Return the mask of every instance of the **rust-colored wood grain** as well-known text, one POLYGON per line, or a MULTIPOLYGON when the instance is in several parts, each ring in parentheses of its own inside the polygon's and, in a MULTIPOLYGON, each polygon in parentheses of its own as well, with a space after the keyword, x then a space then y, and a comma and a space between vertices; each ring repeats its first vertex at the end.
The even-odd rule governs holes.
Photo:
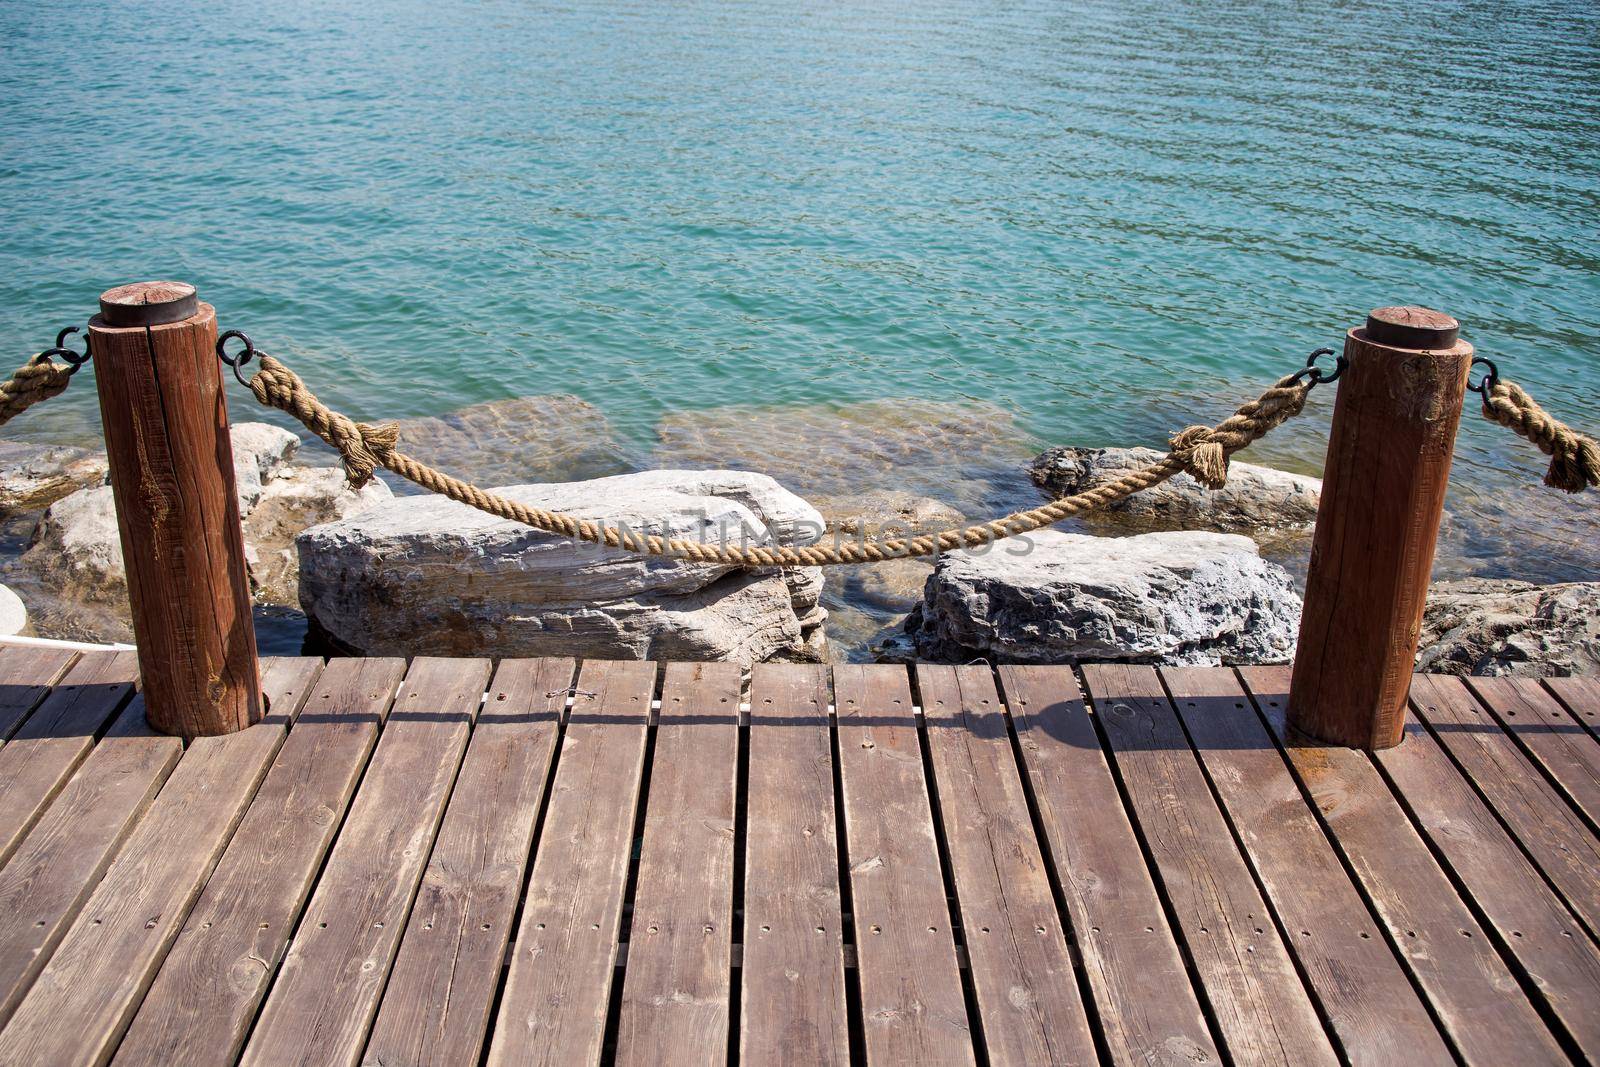
POLYGON ((89 331, 147 712, 158 731, 192 737, 234 732, 262 719, 263 708, 226 404, 214 346, 217 334, 215 311, 203 302, 188 318, 151 325, 125 325, 149 319, 143 309, 166 302, 186 307, 194 292, 174 293, 171 283, 146 283, 150 287, 128 286, 107 293, 89 331))
POLYGON ((1320 740, 1369 749, 1393 747, 1402 737, 1408 691, 1473 348, 1457 337, 1454 319, 1422 308, 1386 308, 1373 312, 1366 326, 1348 331, 1344 353, 1350 363, 1338 385, 1293 676, 1292 725, 1320 740))

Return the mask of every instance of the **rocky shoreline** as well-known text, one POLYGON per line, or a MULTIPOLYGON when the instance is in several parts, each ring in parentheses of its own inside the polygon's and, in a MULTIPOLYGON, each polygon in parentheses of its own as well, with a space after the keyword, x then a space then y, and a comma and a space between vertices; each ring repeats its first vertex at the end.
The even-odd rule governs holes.
MULTIPOLYGON (((853 659, 1016 662, 1281 663, 1291 659, 1301 603, 1297 592, 1320 491, 1318 479, 1236 461, 1227 488, 1208 492, 1184 474, 1084 521, 970 552, 844 568, 744 571, 581 546, 380 480, 352 493, 328 450, 264 422, 233 427, 239 501, 258 616, 312 651, 355 654, 550 655, 759 661, 853 659)), ((1096 485, 1160 457, 1149 449, 1054 448, 1035 456, 1005 412, 925 401, 785 409, 736 408, 677 414, 663 421, 653 455, 642 458, 617 441, 598 410, 573 397, 548 396, 493 402, 401 425, 409 451, 464 477, 541 506, 675 536, 805 543, 821 538, 888 537, 935 530, 1096 485)), ((89 642, 131 640, 121 554, 103 453, 0 440, 0 518, 19 551, 0 568, 0 627, 89 642)), ((1600 673, 1600 581, 1545 585, 1476 576, 1436 583, 1425 619, 1420 669, 1461 674, 1600 673)), ((1445 558, 1435 574, 1471 573, 1470 566, 1445 558)))

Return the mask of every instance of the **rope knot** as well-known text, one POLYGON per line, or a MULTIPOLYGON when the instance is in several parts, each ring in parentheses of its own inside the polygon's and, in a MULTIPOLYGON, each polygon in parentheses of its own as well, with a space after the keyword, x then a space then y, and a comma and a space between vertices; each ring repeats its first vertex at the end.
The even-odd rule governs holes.
POLYGON ((1169 443, 1171 458, 1202 485, 1213 490, 1223 488, 1229 474, 1229 457, 1302 411, 1314 383, 1298 381, 1292 376, 1280 380, 1254 400, 1243 405, 1232 415, 1215 427, 1191 426, 1172 437, 1169 443))
POLYGON ((1170 447, 1173 457, 1181 463, 1183 470, 1208 489, 1219 489, 1225 486, 1229 471, 1229 454, 1217 437, 1216 431, 1210 427, 1195 425, 1187 428, 1171 438, 1170 447))
POLYGON ((1521 387, 1514 382, 1502 380, 1495 382, 1484 397, 1484 416, 1530 441, 1551 457, 1551 463, 1544 480, 1545 485, 1570 493, 1577 493, 1588 487, 1600 486, 1600 446, 1594 439, 1575 431, 1551 416, 1521 387))
POLYGON ((262 354, 259 371, 247 383, 257 400, 264 405, 278 408, 294 416, 340 454, 350 488, 357 491, 370 481, 381 462, 380 457, 394 450, 398 443, 399 429, 395 423, 373 424, 359 423, 327 407, 309 389, 298 375, 273 357, 262 354))

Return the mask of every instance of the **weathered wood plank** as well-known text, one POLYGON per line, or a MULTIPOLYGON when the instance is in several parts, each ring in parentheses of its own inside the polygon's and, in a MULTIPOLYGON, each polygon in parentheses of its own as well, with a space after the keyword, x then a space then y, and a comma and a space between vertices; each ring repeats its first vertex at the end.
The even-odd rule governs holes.
POLYGON ((666 666, 648 794, 617 1041, 617 1064, 721 1064, 727 1061, 734 862, 734 827, 741 669, 733 663, 673 663, 666 666))
POLYGON ((1545 678, 1542 683, 1592 735, 1600 739, 1600 678, 1590 677, 1545 678))
POLYGON ((838 665, 834 668, 840 766, 866 1050, 869 1064, 971 1064, 975 1054, 957 964, 908 674, 903 667, 838 665))
POLYGON ((1492 677, 1464 679, 1503 727, 1546 772, 1594 829, 1600 825, 1600 743, 1535 679, 1492 677))
POLYGON ((841 896, 829 707, 832 693, 826 666, 758 663, 752 670, 745 873, 740 1062, 750 1064, 841 1065, 849 1062, 843 959, 841 896))
POLYGON ((78 657, 78 653, 68 650, 34 647, 8 646, 0 649, 0 741, 10 738, 24 720, 50 692, 51 688, 59 682, 78 657))
POLYGON ((142 698, 134 699, 35 825, 0 874, 0 1025, 5 1024, 139 818, 143 815, 184 751, 180 739, 155 734, 146 723, 142 698))
POLYGON ((986 666, 951 667, 919 665, 915 670, 934 777, 988 1057, 993 1065, 1093 1063, 1097 1058, 1087 1017, 1010 743, 1009 730, 991 670, 986 666))
POLYGON ((1218 1053, 1178 947, 1075 678, 1069 667, 1001 666, 999 674, 1048 845, 1090 983, 1107 1049, 1115 1063, 1129 1067, 1161 1064, 1188 1065, 1218 1061, 1218 1053))
POLYGON ((1284 928, 1290 945, 1350 1061, 1360 1063, 1401 1061, 1449 1064, 1453 1057, 1397 957, 1376 928, 1376 922, 1324 834, 1280 754, 1231 670, 1162 668, 1174 704, 1284 928))
POLYGON ((376 1067, 475 1064, 479 1059, 519 900, 535 827, 558 737, 559 723, 577 665, 570 659, 502 660, 489 688, 404 935, 362 1062, 376 1067))
MULTIPOLYGON (((201 738, 192 742, 33 985, 0 1035, 0 1064, 105 1064, 283 740, 286 731, 280 723, 264 723, 233 734, 201 738)), ((294 702, 283 683, 290 676, 298 693, 307 668, 294 660, 271 663, 263 673, 263 689, 283 714, 294 702)))
MULTIPOLYGON (((1526 975, 1577 1046, 1594 1059, 1600 1059, 1600 1014, 1591 1009, 1600 996, 1600 953, 1577 922, 1421 723, 1411 722, 1402 745, 1374 755, 1394 791, 1440 857, 1486 917, 1502 952, 1526 975)), ((1287 700, 1287 674, 1277 667, 1243 671, 1258 702, 1274 724, 1287 700)), ((1325 800, 1314 790, 1333 826, 1374 818, 1372 811, 1381 811, 1385 821, 1393 814, 1362 790, 1359 810, 1346 814, 1354 806, 1348 797, 1330 787, 1325 800)), ((1323 776, 1330 780, 1336 767, 1368 757, 1318 749, 1315 754, 1335 756, 1323 776)), ((1422 892, 1398 905, 1431 914, 1435 897, 1432 892, 1422 892)), ((1444 928, 1443 937, 1481 938, 1476 926, 1463 923, 1457 931, 1444 928)), ((1486 1025, 1492 1023, 1502 1004, 1516 1005, 1510 995, 1484 1008, 1486 1025)), ((1379 863, 1386 857, 1379 851, 1370 860, 1379 863)))
POLYGON ((403 659, 335 659, 303 684, 308 700, 139 1008, 115 1056, 118 1064, 200 1065, 232 1060, 238 1053, 358 782, 405 667, 403 659))
POLYGON ((293 1064, 354 1064, 359 1058, 463 754, 491 670, 488 660, 417 658, 406 674, 359 790, 244 1051, 241 1063, 277 1067, 293 1064))
POLYGON ((1412 683, 1412 707, 1474 783, 1592 935, 1600 939, 1600 843, 1572 807, 1457 678, 1419 675, 1412 683))
POLYGON ((1084 667, 1085 680, 1126 789, 1131 811, 1139 824, 1228 1049, 1236 1063, 1336 1063, 1336 1055, 1246 863, 1211 792, 1153 667, 1097 665, 1084 667))
POLYGON ((132 696, 137 675, 137 658, 133 652, 92 652, 83 654, 5 746, 0 749, 0 864, 7 860, 36 821, 94 746, 96 736, 132 696))
MULTIPOLYGON (((1516 978, 1456 891, 1365 752, 1290 736, 1286 720, 1290 675, 1288 668, 1248 668, 1241 672, 1255 702, 1345 857, 1463 1059, 1468 1063, 1497 1064, 1519 1059, 1556 1064, 1566 1059, 1559 1045, 1521 991, 1516 978)), ((1254 717, 1229 712, 1236 689, 1220 676, 1199 685, 1180 685, 1191 672, 1164 670, 1182 707, 1179 690, 1204 693, 1197 708, 1186 711, 1213 744, 1255 750, 1265 736, 1254 717)), ((1257 790, 1284 791, 1276 773, 1250 771, 1257 790)), ((1265 762, 1264 757, 1235 760, 1231 756, 1219 758, 1225 772, 1230 764, 1265 762)), ((1282 835, 1306 830, 1301 821, 1284 827, 1282 835)))
POLYGON ((562 742, 551 793, 488 1059, 494 1067, 522 1064, 569 1065, 598 1063, 602 1049, 647 738, 656 667, 652 662, 590 661, 582 665, 562 742))

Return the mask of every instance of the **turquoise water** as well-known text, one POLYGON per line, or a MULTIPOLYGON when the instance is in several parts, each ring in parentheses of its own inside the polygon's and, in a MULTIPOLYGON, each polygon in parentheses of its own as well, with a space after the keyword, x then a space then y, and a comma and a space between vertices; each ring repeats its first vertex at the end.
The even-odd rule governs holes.
MULTIPOLYGON (((1468 337, 1563 416, 1593 427, 1600 368, 1600 14, 1594 3, 849 3, 114 3, 98 6, 0 1, 0 345, 17 361, 87 314, 101 288, 150 276, 192 280, 232 326, 294 362, 326 399, 362 418, 430 414, 493 397, 572 391, 602 407, 621 435, 646 449, 664 412, 729 404, 808 404, 903 396, 994 402, 1014 411, 1033 443, 1151 443, 1199 417, 1212 419, 1382 304, 1419 302, 1456 313, 1468 337)), ((1474 523, 1463 553, 1504 570, 1508 543, 1529 576, 1593 576, 1596 508, 1533 489, 1543 465, 1516 442, 1474 418, 1464 432, 1454 511, 1474 523)), ((24 437, 92 437, 93 391, 81 390, 14 425, 24 437)), ((1314 468, 1320 433, 1308 427, 1266 450, 1274 461, 1314 468)))

